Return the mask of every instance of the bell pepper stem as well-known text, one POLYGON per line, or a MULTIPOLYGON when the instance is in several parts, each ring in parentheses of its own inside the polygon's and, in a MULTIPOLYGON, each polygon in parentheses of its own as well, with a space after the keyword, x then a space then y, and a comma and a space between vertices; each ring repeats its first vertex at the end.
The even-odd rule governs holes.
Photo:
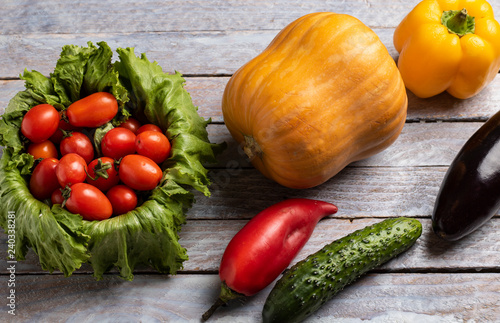
POLYGON ((447 28, 449 32, 457 35, 460 37, 470 33, 474 33, 475 29, 475 18, 469 15, 465 7, 464 9, 460 10, 454 10, 444 11, 441 17, 441 23, 447 28))

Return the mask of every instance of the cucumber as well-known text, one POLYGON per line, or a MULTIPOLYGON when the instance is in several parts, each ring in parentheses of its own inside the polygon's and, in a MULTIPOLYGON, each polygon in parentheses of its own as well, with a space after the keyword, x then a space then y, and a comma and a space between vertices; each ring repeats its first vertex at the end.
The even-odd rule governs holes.
POLYGON ((262 314, 264 323, 269 322, 300 322, 315 311, 345 287, 366 272, 386 262, 411 247, 420 236, 422 232, 422 225, 418 220, 406 218, 388 219, 352 233, 323 247, 322 249, 296 264, 286 271, 274 286, 265 303, 262 314))

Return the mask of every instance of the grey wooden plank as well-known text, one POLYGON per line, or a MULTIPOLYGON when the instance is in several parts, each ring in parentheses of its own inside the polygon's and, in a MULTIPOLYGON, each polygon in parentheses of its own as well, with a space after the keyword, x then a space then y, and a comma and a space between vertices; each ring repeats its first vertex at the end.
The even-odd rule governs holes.
POLYGON ((331 201, 339 204, 340 210, 335 216, 339 218, 372 217, 384 217, 397 215, 408 216, 428 216, 432 213, 434 202, 448 167, 347 167, 334 177, 323 184, 313 188, 302 190, 290 189, 282 186, 266 178, 255 169, 235 168, 229 169, 213 169, 208 173, 212 183, 210 187, 211 197, 206 197, 198 192, 194 192, 196 202, 187 215, 193 219, 239 219, 252 217, 255 212, 283 199, 300 197, 331 201))
MULTIPOLYGON (((432 231, 430 218, 419 218, 423 226, 423 234, 412 248, 397 258, 380 267, 379 271, 384 272, 472 272, 479 271, 495 272, 500 271, 500 239, 498 235, 500 228, 500 218, 496 216, 476 231, 461 240, 454 242, 448 242, 437 237, 432 231)), ((184 263, 183 273, 208 272, 217 272, 223 253, 229 242, 238 231, 246 224, 248 220, 206 220, 202 221, 189 219, 180 232, 180 244, 187 249, 189 260, 184 263)), ((352 232, 383 220, 374 218, 362 218, 350 220, 327 217, 318 223, 313 233, 307 243, 291 263, 291 265, 322 248, 323 246, 352 232)), ((25 260, 16 262, 16 270, 18 274, 41 274, 45 273, 40 266, 37 256, 31 249, 25 260)), ((0 234, 0 254, 7 254, 7 238, 5 234, 0 234)), ((91 275, 93 271, 89 264, 84 264, 75 274, 91 275)), ((135 269, 135 276, 144 273, 154 273, 154 269, 144 266, 135 269)), ((0 275, 8 275, 8 265, 0 266, 0 275)), ((116 268, 112 268, 111 273, 117 273, 116 268)), ((61 273, 57 271, 53 275, 61 273)))
MULTIPOLYGON (((368 158, 350 164, 349 166, 356 167, 360 166, 373 167, 422 166, 449 166, 460 149, 476 130, 482 126, 483 122, 440 122, 438 123, 406 123, 399 137, 393 144, 383 151, 368 158)), ((207 127, 210 140, 217 143, 226 142, 228 147, 218 158, 218 164, 206 166, 212 168, 226 168, 226 173, 233 173, 243 168, 253 167, 238 143, 234 140, 225 126, 218 124, 214 124, 207 127)))
POLYGON ((0 115, 4 114, 5 110, 7 107, 9 102, 16 94, 16 93, 25 89, 24 85, 24 81, 20 80, 0 80, 0 115))
MULTIPOLYGON (((478 94, 472 98, 464 100, 457 99, 446 93, 441 94, 430 98, 424 99, 419 98, 409 91, 407 91, 408 97, 408 109, 407 122, 434 121, 484 121, 498 111, 500 106, 500 76, 497 76, 489 85, 478 94)), ((188 77, 186 80, 186 89, 191 93, 194 103, 200 107, 200 112, 207 117, 211 117, 214 122, 223 122, 223 118, 221 108, 221 99, 229 77, 188 77)))
POLYGON ((316 1, 312 0, 300 1, 244 1, 240 0, 222 1, 217 0, 203 1, 165 1, 151 0, 138 2, 128 1, 108 1, 104 3, 97 1, 69 1, 61 2, 53 0, 40 2, 27 0, 21 1, 8 0, 2 3, 2 34, 55 33, 76 33, 85 32, 94 33, 180 31, 233 30, 252 30, 281 29, 287 24, 301 16, 311 12, 328 11, 348 14, 356 17, 372 27, 395 27, 418 2, 417 0, 407 1, 358 0, 350 1, 347 7, 343 1, 316 1))
MULTIPOLYGON (((380 267, 382 272, 422 272, 435 271, 446 272, 469 271, 500 271, 500 241, 498 234, 500 227, 500 218, 494 218, 473 233, 461 240, 454 242, 448 242, 441 239, 433 233, 430 218, 419 219, 423 226, 423 233, 414 246, 403 254, 380 267)), ((248 222, 244 221, 198 221, 194 220, 187 223, 181 232, 181 242, 188 251, 189 259, 185 264, 184 271, 200 270, 217 271, 219 266, 222 255, 231 238, 248 222), (210 249, 205 249, 208 244, 210 249)), ((319 250, 325 245, 350 233, 383 220, 383 219, 366 218, 356 219, 352 221, 327 217, 318 223, 312 235, 304 247, 292 262, 291 265, 313 253, 319 250)))
MULTIPOLYGON (((16 277, 16 322, 118 322, 199 322, 201 315, 212 303, 218 295, 220 282, 217 275, 180 275, 172 277, 157 275, 137 276, 133 282, 125 282, 114 276, 106 276, 100 283, 87 276, 76 276, 66 279, 56 276, 31 275, 16 277)), ((500 273, 458 274, 437 274, 367 274, 343 290, 311 316, 306 322, 358 322, 366 320, 373 322, 496 322, 500 317, 500 273)), ((254 296, 246 298, 244 302, 233 301, 229 306, 220 308, 212 317, 212 322, 260 322, 263 305, 273 284, 254 296)), ((6 308, 0 315, 1 320, 13 321, 6 308)))
MULTIPOLYGON (((328 11, 352 15, 371 27, 396 27, 408 12, 419 2, 418 0, 404 1, 363 0, 349 1, 349 6, 343 1, 292 0, 288 1, 244 1, 240 0, 222 1, 215 0, 207 1, 164 1, 152 0, 137 2, 126 1, 126 2, 108 1, 104 4, 99 1, 69 1, 61 3, 55 0, 41 2, 30 0, 19 1, 9 0, 3 2, 2 30, 4 34, 49 33, 70 33, 89 32, 94 33, 111 32, 146 32, 169 31, 246 30, 280 29, 295 19, 311 12, 328 11)), ((489 0, 496 13, 500 10, 500 2, 496 0, 489 0)))
MULTIPOLYGON (((425 99, 418 98, 409 91, 407 91, 409 100, 408 109, 407 122, 446 121, 452 121, 456 122, 465 121, 484 121, 498 111, 500 104, 500 76, 495 78, 491 84, 474 97, 466 100, 459 100, 446 93, 441 94, 431 98, 425 99)), ((205 118, 211 118, 213 123, 221 123, 224 121, 221 109, 221 103, 223 92, 230 77, 199 77, 185 76, 186 82, 185 87, 191 95, 194 103, 199 109, 199 114, 205 118)), ((10 99, 19 91, 24 90, 24 81, 17 79, 12 80, 0 80, 0 114, 3 113, 10 99)))
POLYGON ((197 202, 189 213, 192 218, 200 219, 205 218, 209 219, 214 218, 223 219, 249 217, 259 210, 285 198, 302 197, 337 202, 341 210, 335 216, 341 218, 366 217, 381 217, 392 216, 396 214, 406 216, 427 216, 431 214, 437 193, 448 167, 347 167, 334 177, 325 183, 316 187, 304 190, 288 189, 266 178, 254 169, 215 169, 210 172, 212 183, 211 187, 212 195, 208 198, 196 193, 197 202), (227 205, 233 206, 228 209, 227 205))
MULTIPOLYGON (((89 40, 94 43, 105 41, 114 49, 118 47, 135 47, 137 55, 144 52, 151 61, 155 60, 167 72, 172 72, 176 70, 184 74, 219 75, 230 75, 245 63, 260 53, 277 34, 280 30, 261 30, 259 31, 211 31, 189 32, 148 32, 126 33, 85 33, 63 34, 28 34, 20 36, 16 35, 0 35, 0 52, 6 54, 0 56, 0 78, 15 78, 26 69, 36 70, 46 75, 53 71, 63 45, 70 44, 85 46, 89 40)), ((393 57, 398 55, 392 44, 393 29, 374 29, 393 57)))

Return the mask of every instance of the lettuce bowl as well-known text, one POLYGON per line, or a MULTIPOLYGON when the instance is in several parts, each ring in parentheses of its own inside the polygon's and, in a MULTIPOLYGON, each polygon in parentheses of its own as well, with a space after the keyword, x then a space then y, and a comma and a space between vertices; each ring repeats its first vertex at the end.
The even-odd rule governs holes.
POLYGON ((113 52, 105 42, 99 42, 96 46, 89 42, 86 47, 71 45, 64 46, 53 73, 47 77, 36 71, 25 70, 21 77, 25 82, 25 90, 18 92, 10 101, 0 121, 0 145, 4 146, 0 164, 0 225, 11 240, 9 258, 23 261, 30 247, 38 256, 42 269, 51 272, 58 270, 68 277, 85 262, 92 266, 94 277, 99 280, 106 271, 116 268, 123 279, 132 280, 134 268, 139 265, 147 265, 162 273, 175 274, 188 258, 187 251, 179 243, 179 232, 186 219, 186 212, 194 202, 193 190, 197 190, 209 197, 209 182, 204 164, 216 162, 216 155, 225 147, 209 142, 206 126, 210 121, 199 116, 189 94, 183 87, 185 81, 180 73, 168 74, 155 62, 150 62, 145 55, 135 56, 133 48, 117 48, 118 59, 112 63, 113 52), (102 221, 85 221, 80 215, 71 213, 57 204, 51 205, 50 201, 41 201, 34 198, 28 188, 29 178, 35 164, 33 157, 25 151, 27 142, 20 132, 21 119, 29 109, 38 104, 47 103, 62 111, 75 101, 90 94, 102 91, 112 93, 119 102, 119 112, 112 121, 92 131, 95 146, 100 148, 100 142, 107 131, 133 115, 155 124, 164 130, 172 145, 171 155, 161 166, 163 173, 162 181, 156 188, 142 197, 142 203, 135 209, 125 214, 102 221))

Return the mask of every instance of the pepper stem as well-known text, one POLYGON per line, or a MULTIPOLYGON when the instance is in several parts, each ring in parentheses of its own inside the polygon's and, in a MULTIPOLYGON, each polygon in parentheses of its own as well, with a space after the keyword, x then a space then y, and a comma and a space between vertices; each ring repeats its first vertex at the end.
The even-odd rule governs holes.
POLYGON ((457 35, 461 37, 467 34, 474 33, 475 31, 475 17, 469 15, 465 7, 464 9, 460 10, 454 10, 444 11, 441 17, 441 23, 447 28, 449 32, 457 35))
POLYGON ((202 319, 203 321, 207 321, 211 316, 219 307, 224 305, 226 304, 231 300, 244 297, 245 295, 236 292, 232 290, 227 286, 225 282, 222 282, 221 287, 221 291, 219 296, 215 303, 202 315, 202 319))

